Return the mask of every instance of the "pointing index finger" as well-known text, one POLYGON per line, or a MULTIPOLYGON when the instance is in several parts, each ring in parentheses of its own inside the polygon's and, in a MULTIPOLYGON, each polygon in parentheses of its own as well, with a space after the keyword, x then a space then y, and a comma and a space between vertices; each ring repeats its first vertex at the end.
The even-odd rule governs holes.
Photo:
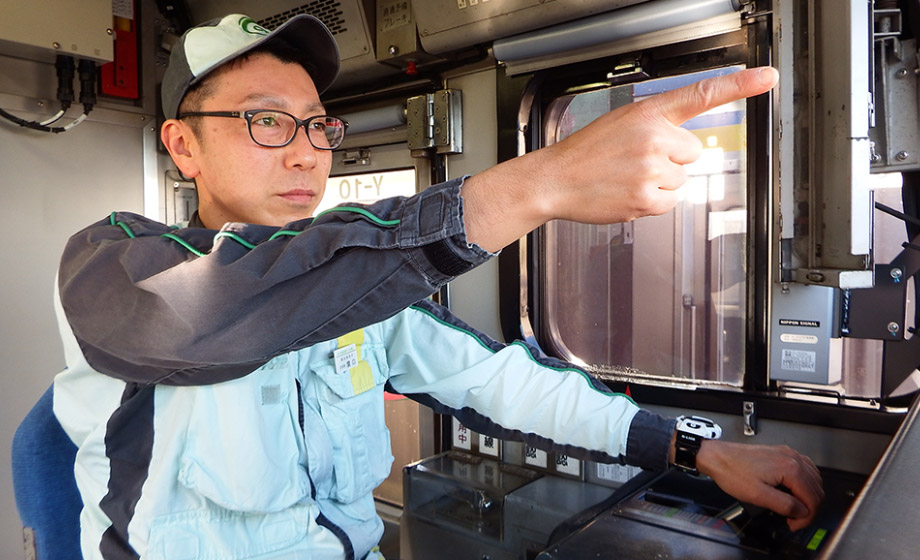
POLYGON ((659 94, 647 100, 652 110, 656 111, 674 125, 679 126, 690 119, 711 109, 730 102, 758 95, 770 90, 778 80, 778 74, 772 67, 760 67, 735 72, 731 74, 705 79, 681 88, 659 94))

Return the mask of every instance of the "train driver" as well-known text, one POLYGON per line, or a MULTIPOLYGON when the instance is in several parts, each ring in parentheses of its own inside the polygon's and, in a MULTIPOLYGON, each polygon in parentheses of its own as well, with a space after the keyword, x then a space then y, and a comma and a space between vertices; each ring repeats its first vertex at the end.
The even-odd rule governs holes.
MULTIPOLYGON (((339 55, 331 33, 316 19, 301 14, 271 32, 238 13, 193 27, 175 45, 161 91, 166 118, 160 135, 178 169, 196 181, 201 206, 189 225, 177 229, 130 213, 114 213, 70 238, 59 269, 58 308, 68 367, 55 379, 55 413, 79 449, 75 473, 83 501, 82 547, 85 560, 229 558, 381 558, 377 545, 383 530, 371 492, 387 476, 392 460, 382 406, 385 387, 452 415, 477 431, 596 461, 623 462, 661 471, 675 461, 675 419, 658 416, 615 394, 578 367, 548 357, 524 343, 497 343, 424 298, 451 279, 492 257, 499 249, 553 218, 607 224, 670 211, 685 177, 683 166, 700 155, 699 141, 677 125, 711 107, 768 91, 777 79, 772 68, 751 69, 664 94, 611 112, 562 142, 468 177, 451 180, 411 197, 337 208, 313 217, 347 124, 326 114, 320 96, 338 74, 339 55)), ((706 440, 695 455, 696 468, 740 500, 767 507, 787 517, 792 530, 808 525, 824 495, 815 463, 790 448, 706 440)))

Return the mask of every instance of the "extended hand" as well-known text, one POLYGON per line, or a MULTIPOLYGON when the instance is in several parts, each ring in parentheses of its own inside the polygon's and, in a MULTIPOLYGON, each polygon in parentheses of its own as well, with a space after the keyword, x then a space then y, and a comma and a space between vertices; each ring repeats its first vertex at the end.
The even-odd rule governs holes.
POLYGON ((705 440, 697 456, 697 467, 700 472, 711 477, 722 490, 741 501, 764 507, 786 517, 790 529, 794 531, 808 526, 813 520, 824 495, 820 473, 811 459, 786 446, 773 446, 741 444, 715 440, 705 440), (784 486, 789 492, 780 491, 777 486, 784 486))
MULTIPOLYGON (((680 126, 686 121, 715 107, 767 91, 776 83, 777 74, 771 67, 748 70, 705 80, 634 103, 623 106, 602 116, 561 142, 547 148, 547 153, 556 159, 560 174, 550 187, 563 196, 546 209, 555 217, 590 223, 609 223, 613 221, 628 221, 642 216, 662 214, 672 209, 678 201, 676 190, 686 182, 685 164, 695 162, 702 153, 702 144, 695 135, 680 126)), ((546 200, 556 200, 548 195, 546 200)))
POLYGON ((662 214, 672 209, 679 199, 675 191, 687 180, 683 165, 694 161, 700 156, 702 148, 699 138, 679 126, 691 118, 720 105, 766 92, 775 85, 778 75, 774 69, 766 67, 746 70, 705 80, 621 107, 602 116, 561 142, 503 163, 468 179, 462 190, 468 240, 490 250, 498 250, 549 220, 561 218, 586 223, 612 223, 632 220, 642 216, 662 214))

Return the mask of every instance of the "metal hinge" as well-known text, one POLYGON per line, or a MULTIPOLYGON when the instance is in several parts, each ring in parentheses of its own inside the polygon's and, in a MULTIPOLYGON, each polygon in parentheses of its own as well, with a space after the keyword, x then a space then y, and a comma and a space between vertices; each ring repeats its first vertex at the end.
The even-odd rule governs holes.
POLYGON ((438 154, 462 154, 462 94, 461 90, 446 89, 429 94, 409 98, 407 102, 407 115, 408 143, 412 157, 424 157, 431 150, 438 154))

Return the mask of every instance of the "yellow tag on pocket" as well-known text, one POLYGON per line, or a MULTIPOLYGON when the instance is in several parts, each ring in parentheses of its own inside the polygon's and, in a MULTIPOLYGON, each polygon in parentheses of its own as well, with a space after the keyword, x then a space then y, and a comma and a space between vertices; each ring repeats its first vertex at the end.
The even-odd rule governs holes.
POLYGON ((361 346, 364 341, 364 334, 363 329, 358 329, 338 338, 338 350, 335 351, 334 356, 337 373, 349 372, 353 389, 355 396, 374 387, 373 373, 368 363, 362 359, 361 346), (340 370, 340 355, 342 366, 340 370))

